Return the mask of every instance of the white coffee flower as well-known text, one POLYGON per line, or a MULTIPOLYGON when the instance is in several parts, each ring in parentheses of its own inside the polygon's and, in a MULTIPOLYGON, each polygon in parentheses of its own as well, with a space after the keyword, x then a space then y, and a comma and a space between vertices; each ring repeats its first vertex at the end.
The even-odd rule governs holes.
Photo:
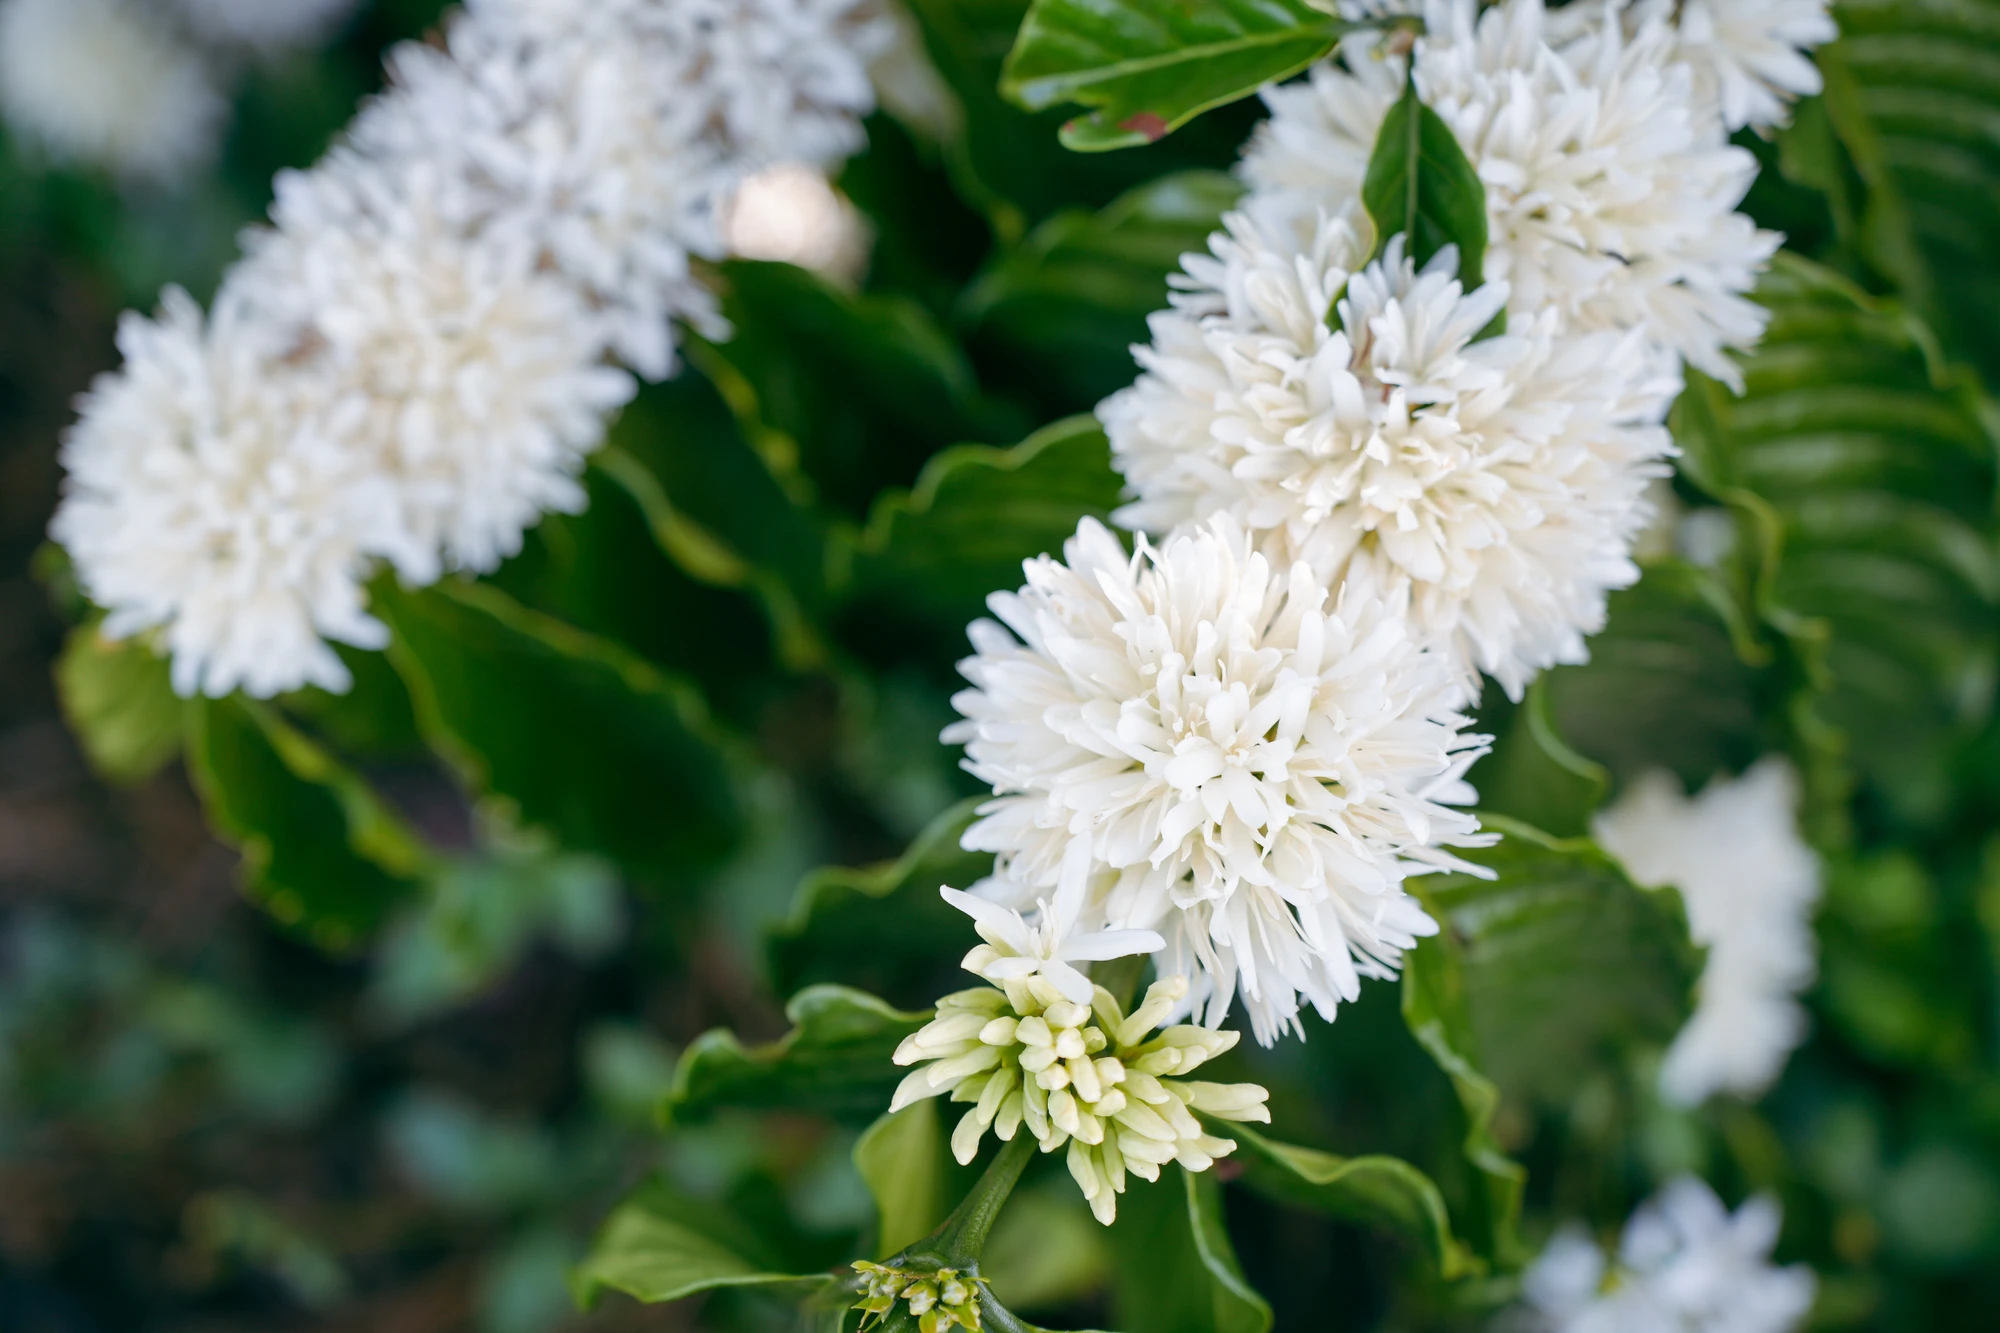
POLYGON ((1066 563, 1043 557, 1026 563, 1027 587, 988 599, 996 618, 970 627, 976 654, 960 667, 973 686, 953 700, 964 717, 943 739, 967 745, 966 768, 997 792, 962 841, 968 849, 998 853, 996 875, 974 888, 980 896, 1024 908, 1081 878, 1088 888, 1079 917, 1088 926, 1158 931, 1166 939, 1160 973, 1190 979, 1192 1000, 1218 1025, 1240 993, 1258 1038, 1267 1044, 1298 1021, 1302 999, 1330 1020, 1339 1001, 1357 996, 1360 976, 1394 976, 1403 951, 1437 928, 1401 885, 1409 874, 1463 865, 1440 847, 1483 844, 1474 818, 1439 803, 1464 792, 1459 778, 1484 745, 1464 732, 1450 665, 1410 640, 1405 605, 1348 590, 1335 603, 1303 562, 1278 575, 1227 515, 1129 555, 1106 529, 1087 519, 1065 549, 1066 563))
POLYGON ((1809 919, 1820 894, 1820 866, 1797 829, 1798 778, 1785 760, 1767 757, 1736 780, 1718 779, 1692 800, 1684 795, 1678 781, 1665 773, 1648 773, 1594 822, 1595 835, 1641 885, 1675 887, 1682 893, 1693 939, 1709 950, 1693 1015, 1672 1044, 1661 1073, 1663 1093, 1677 1103, 1696 1104, 1719 1091, 1754 1097, 1769 1087, 1806 1033, 1807 1017, 1795 998, 1813 979, 1816 949, 1809 919))
POLYGON ((192 299, 170 289, 158 322, 128 313, 118 335, 124 366, 96 382, 62 450, 66 495, 51 532, 68 549, 86 593, 109 612, 103 632, 113 638, 157 630, 172 658, 175 689, 220 695, 239 688, 262 697, 308 684, 344 690, 349 674, 324 639, 379 649, 387 630, 364 611, 365 552, 394 514, 389 480, 358 465, 334 385, 323 376, 288 364, 261 327, 224 303, 207 325, 192 299))
POLYGON ((282 230, 263 236, 231 277, 228 292, 283 336, 293 358, 335 383, 379 474, 393 483, 402 537, 384 554, 412 584, 429 583, 447 569, 490 570, 519 549, 524 532, 545 512, 580 512, 585 501, 577 476, 602 437, 607 414, 631 398, 632 379, 605 363, 607 330, 569 284, 539 269, 537 249, 521 234, 498 230, 468 239, 442 220, 422 163, 397 169, 338 151, 313 172, 286 178, 276 214, 282 230))
POLYGON ((953 1102, 972 1104, 951 1135, 954 1156, 969 1165, 989 1128, 1005 1143, 1024 1125, 1045 1154, 1067 1146, 1067 1165, 1101 1224, 1111 1225, 1128 1173, 1153 1182, 1168 1161, 1198 1173, 1235 1149, 1236 1142, 1207 1134, 1194 1112, 1226 1120, 1268 1122, 1267 1091, 1258 1085, 1193 1082, 1186 1076, 1235 1045, 1241 1034, 1190 1026, 1158 1027, 1186 998, 1187 982, 1179 976, 1156 982, 1130 1017, 1103 986, 1091 987, 1084 1003, 1070 999, 1050 976, 995 968, 991 950, 982 946, 967 957, 966 966, 995 984, 944 997, 932 1022, 903 1041, 894 1058, 898 1065, 918 1065, 894 1094, 892 1113, 923 1099, 948 1094, 953 1102))
POLYGON ((963 966, 997 984, 1040 974, 1071 1002, 1088 1005, 1093 983, 1073 965, 1159 952, 1166 942, 1155 930, 1080 930, 1079 925, 1086 903, 1087 844, 1079 843, 1085 852, 1072 852, 1071 873, 1062 876, 1052 903, 1045 899, 1037 905, 1035 922, 1029 923, 1020 911, 946 886, 941 892, 946 901, 972 918, 984 944, 967 955, 963 966))
POLYGON ((1776 1202, 1761 1195, 1748 1201, 1732 1215, 1705 1182, 1682 1176, 1636 1212, 1626 1226, 1615 1266, 1580 1226, 1561 1231, 1523 1276, 1524 1304, 1503 1323, 1517 1333, 1790 1333, 1803 1326, 1818 1285, 1810 1268, 1800 1265, 1780 1269, 1769 1261, 1782 1223, 1776 1202))
POLYGON ((355 0, 172 0, 188 27, 203 39, 220 44, 232 44, 264 51, 275 51, 315 42, 329 35, 355 9, 355 0))
POLYGON ((0 0, 0 109, 15 132, 59 159, 100 166, 134 177, 168 180, 203 165, 216 146, 227 107, 197 53, 187 48, 149 7, 126 0, 0 0))
POLYGON ((1483 669, 1515 696, 1546 666, 1586 660, 1584 636, 1602 627, 1607 592, 1637 580, 1629 549, 1650 515, 1643 496, 1672 443, 1650 420, 1671 383, 1650 375, 1643 345, 1635 335, 1561 333, 1554 312, 1516 319, 1508 336, 1479 338, 1509 296, 1498 282, 1467 294, 1456 280, 1457 251, 1447 248, 1420 274, 1395 240, 1382 260, 1350 276, 1356 245, 1343 222, 1322 222, 1311 250, 1291 255, 1238 214, 1211 243, 1215 255, 1187 257, 1188 278, 1172 309, 1152 316, 1153 344, 1137 353, 1146 374, 1100 409, 1117 463, 1138 499, 1119 514, 1121 523, 1156 532, 1224 510, 1249 527, 1275 560, 1305 559, 1330 587, 1344 579, 1408 600, 1416 636, 1452 656, 1469 676, 1483 669))
POLYGON ((742 181, 729 201, 724 214, 724 231, 729 250, 737 257, 791 263, 844 283, 857 283, 867 266, 869 239, 865 222, 856 208, 831 185, 822 171, 795 162, 768 168, 742 181))
MULTIPOLYGON (((1553 47, 1541 0, 1506 0, 1481 13, 1475 0, 1428 0, 1423 11, 1427 29, 1413 52, 1419 94, 1451 127, 1485 186, 1491 235, 1485 273, 1511 285, 1511 311, 1531 317, 1554 308, 1575 328, 1634 331, 1704 371, 1735 385, 1741 377, 1725 353, 1757 342, 1768 316, 1746 296, 1781 239, 1735 211, 1756 174, 1755 158, 1707 131, 1690 66, 1675 60, 1676 34, 1653 22, 1629 40, 1608 16, 1598 37, 1562 53, 1553 47)), ((1279 235, 1309 249, 1318 220, 1355 200, 1383 119, 1403 87, 1405 61, 1378 58, 1372 40, 1350 39, 1345 55, 1315 68, 1310 80, 1266 93, 1272 114, 1246 153, 1242 171, 1254 190, 1246 206, 1279 235)))

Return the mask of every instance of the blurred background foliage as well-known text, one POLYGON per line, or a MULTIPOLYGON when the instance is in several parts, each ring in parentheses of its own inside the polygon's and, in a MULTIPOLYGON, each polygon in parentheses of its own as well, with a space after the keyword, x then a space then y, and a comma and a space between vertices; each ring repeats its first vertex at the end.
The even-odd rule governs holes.
MULTIPOLYGON (((493 579, 374 596, 397 641, 387 655, 352 654, 353 694, 181 703, 145 649, 102 642, 44 535, 69 399, 111 362, 114 316, 174 281, 206 294, 283 166, 310 163, 378 78, 381 49, 436 22, 432 0, 377 0, 328 49, 249 67, 217 168, 166 187, 125 187, 0 144, 0 1330, 278 1330, 788 1329, 792 1308, 747 1289, 662 1308, 613 1297, 578 1315, 564 1280, 623 1191, 651 1173, 664 1217, 733 1217, 784 1272, 808 1273, 921 1236, 965 1188, 928 1110, 871 1126, 893 1083, 884 1046, 955 979, 969 930, 933 893, 982 872, 954 843, 974 790, 941 744, 967 619, 1119 491, 1088 410, 1120 385, 1179 254, 1199 247, 1236 191, 1226 172, 1258 111, 1240 101, 1147 148, 1080 156, 994 90, 1026 0, 909 0, 951 99, 931 119, 879 117, 840 182, 874 237, 866 279, 853 288, 783 265, 735 261, 714 272, 738 336, 687 347, 688 370, 641 395, 592 466, 588 514, 548 519, 493 579)), ((1500 743, 1474 774, 1488 810, 1516 821, 1494 886, 1444 880, 1426 889, 1449 932, 1307 1041, 1230 1057, 1272 1091, 1277 1137, 1317 1153, 1248 1147, 1193 1202, 1230 1240, 1197 1242, 1164 1190, 1133 1194, 1107 1234, 1050 1162, 1036 1162, 987 1255, 1000 1298, 1043 1324, 1140 1332, 1471 1327, 1557 1220, 1579 1217, 1608 1233, 1660 1182, 1683 1169, 1784 1200, 1783 1258, 1821 1273, 1815 1328, 1978 1328, 2000 1307, 2000 654, 1999 369, 2000 2, 1840 4, 1843 40, 1819 54, 1829 89, 1768 143, 1750 211, 1793 239, 1762 292, 1776 318, 1741 398, 1699 379, 1677 410, 1677 508, 1585 666, 1554 671, 1517 707, 1492 693, 1481 716, 1500 743), (1765 1101, 1672 1110, 1652 1090, 1696 966, 1676 908, 1576 841, 1607 794, 1653 766, 1697 784, 1779 750, 1807 776, 1809 833, 1829 866, 1813 1037, 1765 1101), (1391 1154, 1370 1207, 1330 1179, 1329 1154, 1391 1154)))

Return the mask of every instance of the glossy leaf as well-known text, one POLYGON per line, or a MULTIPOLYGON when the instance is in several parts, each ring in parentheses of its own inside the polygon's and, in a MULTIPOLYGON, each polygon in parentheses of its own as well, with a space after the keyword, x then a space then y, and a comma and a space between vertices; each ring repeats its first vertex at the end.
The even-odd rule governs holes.
POLYGON ((1073 101, 1094 109, 1063 128, 1063 142, 1071 148, 1093 152, 1155 142, 1202 112, 1248 96, 1266 84, 1287 79, 1332 51, 1343 33, 1353 27, 1299 0, 1195 0, 1166 6, 1139 0, 1034 0, 1003 73, 1002 88, 1017 104, 1034 111, 1073 101))
POLYGON ((380 923, 387 912, 414 897, 428 861, 428 851, 362 780, 264 704, 233 698, 190 702, 187 715, 188 768, 216 832, 242 852, 244 884, 274 918, 328 948, 347 948, 380 923))
POLYGON ((1484 187, 1448 124, 1420 99, 1413 80, 1385 117, 1369 162, 1362 190, 1363 204, 1376 228, 1376 254, 1380 254, 1395 236, 1405 235, 1407 251, 1420 269, 1448 244, 1459 247, 1459 278, 1467 292, 1481 285, 1489 232, 1484 187))
POLYGON ((1398 1158, 1378 1155, 1347 1157, 1272 1140, 1242 1124, 1214 1125, 1215 1132, 1236 1140, 1240 1146, 1233 1159, 1242 1164, 1248 1186, 1281 1202, 1388 1230, 1417 1244, 1447 1280, 1480 1273, 1484 1266, 1452 1232, 1448 1210, 1437 1184, 1416 1167, 1398 1158))
POLYGON ((1117 1217, 1109 1232, 1117 1262, 1114 1272, 1114 1308, 1118 1327, 1152 1333, 1267 1333, 1273 1324, 1270 1306, 1245 1281, 1223 1224, 1220 1187, 1212 1173, 1192 1174, 1170 1164, 1154 1184, 1133 1179, 1119 1201, 1117 1217))
POLYGON ((474 791, 510 802, 523 823, 549 830, 571 851, 596 852, 642 874, 684 877, 727 853, 743 823, 722 745, 696 692, 623 648, 525 608, 491 587, 448 581, 417 595, 378 585, 375 607, 395 633, 390 655, 409 685, 421 723, 437 751, 453 763, 474 791))
POLYGON ((677 1122, 693 1121, 722 1108, 801 1109, 833 1114, 875 1115, 887 1104, 903 1074, 891 1061, 898 1043, 931 1019, 929 1013, 902 1012, 867 994, 839 986, 812 986, 794 996, 785 1009, 793 1028, 784 1038, 767 1045, 746 1049, 733 1033, 718 1028, 702 1035, 682 1054, 671 1090, 661 1109, 662 1118, 677 1122))
POLYGON ((968 919, 941 899, 940 887, 966 888, 992 871, 993 854, 965 852, 958 839, 973 820, 977 801, 966 801, 940 815, 895 862, 866 869, 831 867, 816 871, 800 885, 789 920, 770 935, 766 944, 774 985, 783 994, 809 984, 838 981, 874 992, 938 994, 936 986, 956 968, 961 955, 977 941, 968 919))
POLYGON ((54 671, 64 713, 96 771, 115 782, 136 783, 147 779, 172 759, 182 745, 184 704, 172 691, 168 663, 137 639, 107 640, 91 624, 72 629, 54 671))
POLYGON ((572 1289, 579 1304, 589 1307, 608 1289, 647 1303, 663 1303, 726 1287, 765 1287, 791 1300, 810 1300, 835 1286, 831 1274, 788 1274, 751 1230, 719 1207, 683 1195, 661 1180, 642 1185, 610 1214, 586 1258, 572 1276, 572 1289))
POLYGON ((1178 271, 1183 254, 1206 251, 1208 239, 1243 188, 1225 172, 1199 171, 1171 174, 1129 192, 1099 212, 1067 211, 1048 219, 966 290, 957 310, 974 347, 1000 363, 1009 383, 1048 407, 1050 416, 1087 409, 1132 381, 1135 371, 1130 346, 1147 341, 1147 317, 1167 306, 1168 276, 1178 271))

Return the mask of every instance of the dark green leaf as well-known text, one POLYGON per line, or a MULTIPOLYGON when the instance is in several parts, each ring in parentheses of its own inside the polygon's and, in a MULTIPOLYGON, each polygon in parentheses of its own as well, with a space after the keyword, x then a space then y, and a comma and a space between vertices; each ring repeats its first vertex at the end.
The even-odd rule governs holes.
POLYGON ((863 1113, 872 1117, 887 1105, 903 1073, 890 1059, 901 1040, 930 1020, 930 1013, 902 1013, 868 994, 838 986, 813 986, 795 995, 786 1008, 794 1029, 774 1044, 746 1049, 732 1033, 719 1029, 705 1033, 686 1049, 677 1068, 673 1088, 662 1108, 662 1117, 674 1121, 695 1120, 723 1107, 806 1109, 831 1114, 863 1113))
POLYGON ((1459 278, 1467 292, 1482 285, 1488 228, 1484 187, 1449 126, 1420 99, 1413 81, 1385 117, 1370 159, 1363 187, 1363 203, 1376 228, 1375 248, 1378 256, 1394 236, 1405 235, 1407 252, 1420 269, 1448 244, 1459 247, 1459 278))
POLYGON ((550 830, 568 850, 596 852, 640 873, 681 878, 719 860, 733 845, 743 824, 728 760, 696 691, 616 645, 524 608, 493 588, 452 581, 416 595, 378 584, 374 606, 395 633, 390 655, 409 686, 420 720, 435 749, 455 765, 475 792, 509 801, 524 823, 550 830))
POLYGON ((389 910, 414 896, 429 855, 418 840, 362 781, 280 717, 270 706, 233 698, 188 704, 188 765, 216 832, 242 851, 244 883, 274 918, 328 948, 346 948, 378 924, 389 910))
POLYGON ((835 1282, 831 1275, 784 1273, 765 1245, 736 1218, 714 1205, 684 1196, 660 1180, 641 1185, 608 1218, 586 1258, 572 1276, 572 1288, 578 1303, 588 1308, 605 1290, 620 1292, 646 1303, 668 1302, 723 1287, 768 1287, 791 1299, 808 1300, 828 1292, 835 1282))
POLYGON ((1578 836, 1588 832, 1590 818, 1609 789, 1609 777, 1603 767, 1572 750, 1557 729, 1551 713, 1548 677, 1543 675, 1529 689, 1522 703, 1511 708, 1498 699, 1481 711, 1480 726, 1494 728, 1496 740, 1493 752, 1479 762, 1469 776, 1479 792, 1482 807, 1563 835, 1578 836))
POLYGON ((65 716, 96 770, 114 782, 137 783, 151 776, 175 756, 182 743, 184 705, 171 688, 168 663, 138 639, 105 640, 94 625, 82 625, 70 632, 54 672, 65 716))
POLYGON ((1054 414, 1088 409, 1133 378, 1134 366, 1129 347, 1147 340, 1147 317, 1166 306, 1169 279, 1186 253, 1204 250, 1222 215, 1239 197, 1242 186, 1223 172, 1196 171, 1172 174, 1133 190, 1099 212, 1066 211, 1047 220, 965 291, 958 310, 975 348, 1003 364, 1008 380, 1054 414))
POLYGON ((1193 1174, 1169 1164, 1155 1184, 1134 1179, 1119 1201, 1117 1217, 1109 1232, 1118 1261, 1114 1270, 1114 1303, 1119 1327, 1153 1333, 1266 1333, 1272 1326, 1271 1308, 1244 1279, 1223 1224, 1220 1187, 1211 1173, 1193 1174))
POLYGON ((1242 1163, 1248 1186, 1280 1201, 1391 1231, 1419 1245, 1447 1280, 1483 1272, 1483 1265, 1452 1233, 1446 1203, 1435 1182, 1408 1162, 1389 1156, 1341 1157, 1314 1149, 1276 1142, 1240 1124, 1214 1124, 1213 1131, 1240 1143, 1234 1159, 1242 1163))
POLYGON ((1083 516, 1105 517, 1118 501, 1121 482, 1110 466, 1108 442, 1094 419, 1080 417, 1053 424, 1008 450, 967 445, 947 451, 929 464, 912 493, 886 495, 876 504, 853 558, 851 600, 874 614, 926 623, 955 649, 961 644, 964 625, 983 613, 986 596, 995 590, 1020 587, 1023 561, 1044 554, 1058 554, 1083 516))
POLYGON ((1184 0, 1168 5, 1137 0, 1036 0, 1023 23, 1001 80, 1004 93, 1030 111, 1075 101, 1095 110, 1064 127, 1063 142, 1074 150, 1093 151, 1136 146, 1158 140, 1206 110, 1249 96, 1262 86, 1288 78, 1332 51, 1343 33, 1354 27, 1298 0, 1184 0))
POLYGON ((966 888, 992 871, 992 854, 964 852, 958 839, 973 820, 976 801, 967 801, 940 815, 895 862, 866 869, 834 867, 818 870, 800 885, 789 921, 770 935, 767 946, 774 984, 781 995, 811 983, 838 981, 876 993, 935 995, 937 982, 976 940, 966 917, 941 900, 939 887, 966 888))

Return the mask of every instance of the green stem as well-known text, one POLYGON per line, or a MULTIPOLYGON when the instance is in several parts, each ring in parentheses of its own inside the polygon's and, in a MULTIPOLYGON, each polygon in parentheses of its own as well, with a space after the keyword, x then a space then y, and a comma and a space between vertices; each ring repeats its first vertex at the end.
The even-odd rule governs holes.
POLYGON ((1031 1135, 1021 1132, 1001 1150, 966 1197, 936 1231, 889 1261, 892 1267, 953 1268, 977 1273, 978 1259, 997 1216, 1020 1177, 1036 1145, 1031 1135))

